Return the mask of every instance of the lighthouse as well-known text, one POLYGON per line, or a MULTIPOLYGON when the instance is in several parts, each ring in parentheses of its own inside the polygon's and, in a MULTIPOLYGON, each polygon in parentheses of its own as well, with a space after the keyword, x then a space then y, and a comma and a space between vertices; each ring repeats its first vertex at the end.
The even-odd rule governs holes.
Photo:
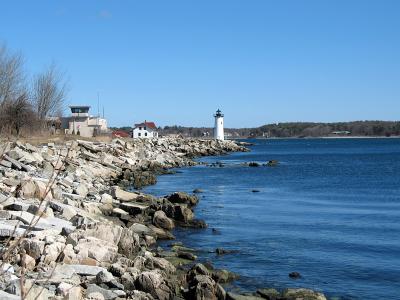
POLYGON ((219 109, 215 112, 217 113, 214 115, 215 120, 214 133, 214 138, 220 140, 224 140, 224 131, 223 118, 224 116, 219 109))

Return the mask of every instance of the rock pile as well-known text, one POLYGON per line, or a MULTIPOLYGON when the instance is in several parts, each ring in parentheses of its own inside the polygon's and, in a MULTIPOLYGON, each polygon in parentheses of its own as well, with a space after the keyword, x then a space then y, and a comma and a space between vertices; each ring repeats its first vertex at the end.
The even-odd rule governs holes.
MULTIPOLYGON (((90 142, 78 140, 58 145, 51 143, 36 147, 22 142, 0 144, 0 299, 7 299, 85 299, 139 299, 143 300, 160 299, 224 299, 229 298, 221 284, 234 279, 235 275, 225 270, 211 270, 198 263, 188 271, 181 267, 182 263, 191 263, 197 258, 190 249, 180 246, 173 247, 172 252, 156 248, 157 239, 174 239, 172 229, 176 226, 205 227, 205 221, 195 219, 193 209, 198 202, 198 197, 178 192, 161 198, 122 188, 129 185, 138 188, 144 185, 155 183, 156 175, 174 167, 194 165, 193 157, 222 154, 233 151, 246 151, 245 147, 229 141, 177 139, 166 139, 126 141, 117 139, 109 143, 90 142)), ((288 299, 296 294, 288 291, 288 299)))
POLYGON ((51 143, 37 147, 20 142, 0 144, 0 216, 1 262, 0 281, 1 298, 19 299, 21 295, 28 299, 115 299, 119 298, 144 299, 171 299, 176 296, 183 296, 183 290, 189 285, 183 278, 179 279, 175 266, 169 262, 183 254, 174 251, 161 256, 149 251, 158 239, 174 239, 171 230, 177 225, 204 227, 205 223, 194 218, 193 208, 198 202, 197 197, 181 193, 175 193, 163 198, 158 198, 138 192, 128 192, 116 184, 132 185, 136 187, 154 183, 157 174, 170 168, 196 164, 191 158, 198 156, 222 154, 231 151, 246 151, 243 147, 232 142, 168 139, 124 141, 117 138, 110 143, 101 143, 78 140, 59 145, 51 143))

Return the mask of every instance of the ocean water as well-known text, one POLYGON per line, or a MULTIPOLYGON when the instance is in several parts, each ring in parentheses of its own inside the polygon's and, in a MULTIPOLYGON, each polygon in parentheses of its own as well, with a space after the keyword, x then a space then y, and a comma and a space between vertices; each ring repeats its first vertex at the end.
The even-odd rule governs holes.
POLYGON ((159 176, 157 184, 146 188, 145 192, 163 195, 179 190, 189 192, 197 188, 203 189, 200 202, 195 211, 196 217, 203 219, 210 225, 208 229, 176 229, 175 235, 188 246, 199 249, 199 259, 212 261, 216 267, 230 269, 242 277, 229 288, 250 291, 264 287, 274 287, 280 289, 291 287, 306 287, 324 292, 329 298, 350 299, 400 299, 400 139, 280 139, 276 140, 252 140, 255 144, 248 153, 234 153, 226 156, 201 158, 200 161, 210 163, 218 161, 225 163, 225 167, 199 166, 179 169, 177 174, 159 176), (272 159, 280 160, 277 167, 246 167, 243 163, 253 161, 262 163, 272 159), (239 252, 220 256, 212 252, 218 247, 235 250, 239 252), (301 279, 294 280, 289 278, 288 273, 296 271, 302 275, 301 279), (254 188, 260 192, 253 193, 254 188))

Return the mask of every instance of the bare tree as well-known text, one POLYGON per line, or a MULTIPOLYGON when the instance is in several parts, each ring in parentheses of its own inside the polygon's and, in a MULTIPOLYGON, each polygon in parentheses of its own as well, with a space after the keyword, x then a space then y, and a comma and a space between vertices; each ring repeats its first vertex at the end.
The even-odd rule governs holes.
POLYGON ((0 45, 0 103, 3 103, 5 101, 13 100, 19 95, 25 91, 26 84, 25 83, 25 78, 23 68, 23 58, 20 54, 16 54, 10 53, 5 45, 0 45))
POLYGON ((8 100, 3 103, 1 113, 0 120, 4 126, 2 127, 7 127, 12 135, 15 132, 18 138, 22 129, 30 127, 35 124, 36 115, 33 110, 33 108, 29 100, 28 94, 25 92, 19 96, 14 100, 8 100))
POLYGON ((19 54, 15 54, 10 52, 5 45, 0 45, 0 131, 3 132, 6 128, 11 134, 14 129, 19 136, 22 128, 28 121, 32 120, 33 116, 27 113, 33 113, 29 100, 29 98, 26 86, 25 74, 23 68, 23 57, 19 54))
POLYGON ((19 54, 11 54, 5 45, 0 45, 0 103, 6 101, 15 99, 19 94, 25 90, 25 78, 23 68, 23 57, 19 54))
POLYGON ((47 68, 44 73, 37 75, 34 80, 33 89, 33 102, 37 113, 40 120, 44 120, 48 116, 60 115, 64 109, 64 107, 67 91, 67 87, 66 82, 62 73, 58 69, 54 63, 47 68))

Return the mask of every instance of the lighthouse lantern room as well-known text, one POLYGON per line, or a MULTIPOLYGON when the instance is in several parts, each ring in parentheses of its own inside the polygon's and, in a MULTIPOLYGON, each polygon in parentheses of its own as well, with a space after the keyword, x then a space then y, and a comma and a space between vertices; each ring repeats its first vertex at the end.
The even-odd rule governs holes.
POLYGON ((215 120, 214 133, 214 138, 220 140, 224 140, 224 128, 223 119, 224 115, 221 112, 219 108, 216 112, 216 113, 214 116, 215 120))

